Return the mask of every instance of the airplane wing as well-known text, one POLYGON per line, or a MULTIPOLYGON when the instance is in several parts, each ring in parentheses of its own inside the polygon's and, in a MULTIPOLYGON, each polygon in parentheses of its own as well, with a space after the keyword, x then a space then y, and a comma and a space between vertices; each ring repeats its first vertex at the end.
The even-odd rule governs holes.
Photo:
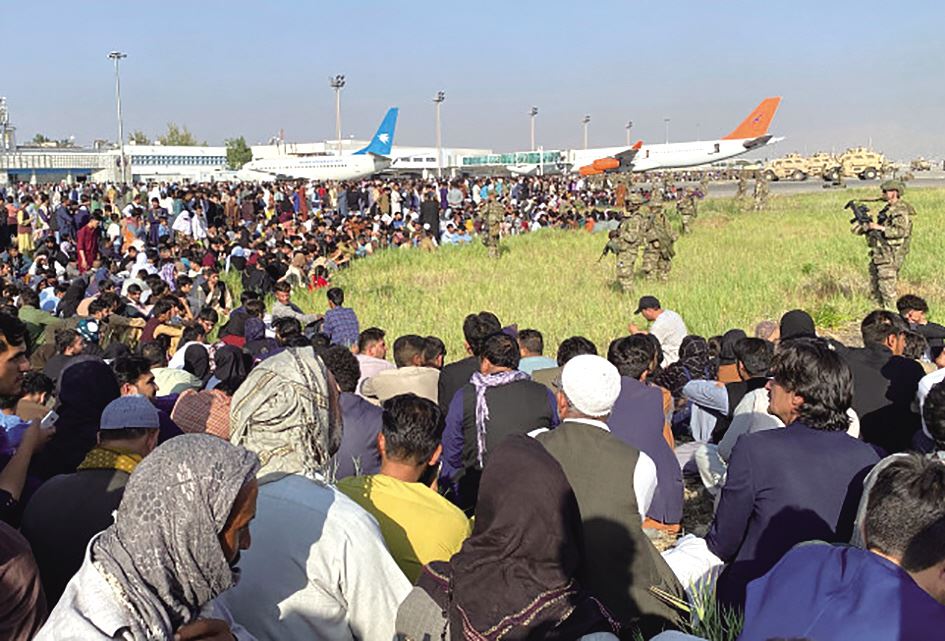
POLYGON ((643 144, 643 140, 638 140, 633 146, 608 157, 597 159, 592 164, 583 166, 579 169, 579 173, 584 176, 606 173, 622 172, 631 171, 633 166, 633 161, 643 144))

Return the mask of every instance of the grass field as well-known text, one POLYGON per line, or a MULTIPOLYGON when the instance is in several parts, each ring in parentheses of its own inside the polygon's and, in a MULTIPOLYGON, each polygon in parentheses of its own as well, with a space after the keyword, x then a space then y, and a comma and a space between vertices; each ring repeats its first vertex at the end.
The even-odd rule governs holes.
MULTIPOLYGON (((847 199, 879 195, 867 190, 851 189, 771 198, 768 211, 739 213, 730 198, 702 201, 693 233, 679 239, 669 282, 639 282, 633 293, 623 294, 614 283, 614 257, 596 262, 606 240, 605 235, 549 230, 503 240, 500 260, 490 260, 480 242, 461 247, 449 246, 431 254, 407 250, 391 250, 357 262, 333 277, 332 283, 345 289, 347 301, 357 312, 363 327, 377 326, 386 330, 390 339, 405 333, 438 335, 447 343, 449 361, 462 353, 462 320, 468 312, 493 310, 503 323, 539 329, 544 334, 547 354, 553 355, 561 339, 577 334, 588 336, 603 350, 612 338, 624 333, 630 319, 642 325, 643 319, 631 316, 639 295, 656 294, 666 307, 681 312, 691 332, 709 336, 737 326, 750 332, 757 321, 776 318, 793 307, 810 311, 819 328, 841 330, 859 321, 870 309, 866 240, 849 232, 847 199)), ((938 245, 945 222, 945 189, 908 190, 905 198, 917 209, 912 247, 901 277, 898 293, 915 292, 925 297, 940 320, 945 311, 945 285, 940 277, 943 254, 938 245)), ((305 311, 325 311, 325 294, 298 291, 293 298, 305 311)), ((874 214, 882 203, 871 203, 874 214)))

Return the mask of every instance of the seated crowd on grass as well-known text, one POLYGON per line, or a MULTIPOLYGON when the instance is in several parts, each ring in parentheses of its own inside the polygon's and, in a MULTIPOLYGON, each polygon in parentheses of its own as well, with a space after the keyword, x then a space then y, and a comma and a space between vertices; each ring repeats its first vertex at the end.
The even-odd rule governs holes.
MULTIPOLYGON (((824 337, 800 308, 751 328, 719 327, 717 337, 690 335, 684 313, 644 295, 608 344, 596 345, 577 328, 553 350, 540 332, 483 310, 463 320, 464 354, 450 354, 438 336, 388 333, 363 323, 342 289, 327 284, 331 269, 344 261, 331 224, 306 217, 312 192, 283 185, 273 224, 263 223, 252 193, 193 191, 169 221, 164 192, 154 196, 155 235, 142 240, 125 233, 141 222, 133 204, 121 211, 115 243, 89 208, 93 196, 115 202, 106 192, 65 197, 66 225, 41 229, 37 250, 6 245, 0 306, 0 574, 7 599, 0 599, 1 639, 541 639, 718 639, 706 623, 708 607, 722 613, 728 639, 935 639, 945 620, 945 327, 929 322, 924 299, 903 295, 896 311, 876 310, 862 318, 858 342, 824 337), (325 288, 325 310, 303 310, 291 300, 298 287, 325 288), (201 237, 176 222, 198 220, 216 210, 224 221, 201 237), (709 522, 700 524, 687 514, 687 499, 712 504, 709 522), (236 298, 219 275, 228 269, 242 272, 243 292, 236 298), (300 237, 290 230, 307 219, 311 224, 300 237)), ((372 227, 372 215, 353 215, 351 200, 341 219, 372 227)), ((547 194, 567 185, 559 179, 538 183, 547 194)))

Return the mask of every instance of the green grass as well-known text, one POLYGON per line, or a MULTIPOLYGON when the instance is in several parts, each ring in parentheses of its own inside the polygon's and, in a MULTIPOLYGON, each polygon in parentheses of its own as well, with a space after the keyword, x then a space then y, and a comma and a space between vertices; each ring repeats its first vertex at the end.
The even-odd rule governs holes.
MULTIPOLYGON (((632 293, 624 294, 614 284, 614 257, 595 263, 606 240, 605 235, 549 230, 503 240, 501 259, 493 262, 479 242, 463 247, 447 246, 432 254, 409 250, 384 251, 334 275, 332 284, 345 288, 346 300, 357 312, 363 327, 379 326, 392 338, 407 333, 439 335, 447 344, 449 361, 463 353, 461 323, 469 312, 493 310, 504 324, 517 323, 519 328, 537 328, 545 334, 546 352, 553 354, 561 339, 577 334, 588 336, 603 350, 612 338, 626 333, 628 321, 643 322, 632 316, 639 295, 656 294, 666 307, 681 312, 691 332, 709 336, 737 326, 750 332, 757 321, 776 318, 795 306, 808 310, 822 329, 839 329, 858 321, 875 306, 869 299, 866 241, 849 232, 849 212, 842 207, 850 198, 876 196, 871 190, 852 189, 772 197, 766 213, 738 212, 730 198, 702 201, 693 234, 679 238, 669 282, 639 282, 632 293)), ((926 297, 934 313, 945 308, 945 288, 939 276, 941 272, 940 230, 945 226, 945 189, 914 189, 906 195, 917 211, 912 247, 900 280, 899 293, 914 292, 926 297)), ((307 311, 325 311, 324 292, 298 291, 293 300, 307 311)))

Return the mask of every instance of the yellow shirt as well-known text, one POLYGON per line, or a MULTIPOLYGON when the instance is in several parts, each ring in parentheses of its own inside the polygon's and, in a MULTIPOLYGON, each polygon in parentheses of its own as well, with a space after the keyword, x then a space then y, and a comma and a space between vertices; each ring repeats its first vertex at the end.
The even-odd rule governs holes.
POLYGON ((462 511, 430 488, 420 483, 409 483, 381 474, 345 478, 337 483, 337 488, 376 518, 388 548, 395 561, 410 581, 415 583, 423 566, 433 561, 447 561, 460 549, 463 542, 471 533, 471 524, 462 511))

